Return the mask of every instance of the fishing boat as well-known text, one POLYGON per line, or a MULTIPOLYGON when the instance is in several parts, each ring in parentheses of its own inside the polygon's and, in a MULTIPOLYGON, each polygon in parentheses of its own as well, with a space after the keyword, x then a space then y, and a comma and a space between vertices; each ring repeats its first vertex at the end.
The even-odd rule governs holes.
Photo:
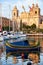
POLYGON ((6 45, 6 53, 9 57, 10 54, 14 54, 19 56, 23 53, 26 54, 32 51, 40 51, 40 45, 38 41, 36 44, 36 45, 31 46, 28 41, 25 37, 20 37, 22 38, 18 38, 14 40, 13 38, 13 40, 9 40, 5 43, 6 45))

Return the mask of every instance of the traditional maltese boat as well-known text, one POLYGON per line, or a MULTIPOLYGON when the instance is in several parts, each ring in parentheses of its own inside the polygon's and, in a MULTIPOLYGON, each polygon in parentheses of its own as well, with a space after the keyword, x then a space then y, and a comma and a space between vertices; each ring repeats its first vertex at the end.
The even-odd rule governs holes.
POLYGON ((23 52, 25 54, 30 52, 33 51, 40 51, 40 45, 38 41, 35 45, 32 46, 32 44, 31 46, 28 40, 24 37, 22 37, 14 40, 13 38, 13 40, 9 40, 5 43, 6 45, 6 54, 8 55, 12 54, 19 55, 20 56, 23 52))

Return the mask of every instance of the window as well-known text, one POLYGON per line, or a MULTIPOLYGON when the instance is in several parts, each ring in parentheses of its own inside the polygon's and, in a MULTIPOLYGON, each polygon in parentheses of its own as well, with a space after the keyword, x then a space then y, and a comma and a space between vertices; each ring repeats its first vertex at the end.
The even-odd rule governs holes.
POLYGON ((15 17, 15 12, 14 15, 15 17))
POLYGON ((37 14, 37 11, 35 11, 35 14, 37 14))

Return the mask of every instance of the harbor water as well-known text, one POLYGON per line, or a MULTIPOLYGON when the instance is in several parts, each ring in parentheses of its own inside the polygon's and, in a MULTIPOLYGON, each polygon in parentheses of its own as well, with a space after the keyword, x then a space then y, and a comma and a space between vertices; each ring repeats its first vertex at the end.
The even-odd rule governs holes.
MULTIPOLYGON (((4 50, 4 52, 3 52, 1 57, 0 60, 0 65, 27 65, 27 63, 31 61, 32 62, 30 59, 32 58, 28 59, 25 59, 25 61, 22 61, 21 56, 17 57, 18 62, 16 63, 14 63, 14 58, 13 60, 14 56, 14 53, 13 55, 9 55, 6 59, 6 54, 7 56, 6 51, 6 47, 4 43, 5 42, 0 42, 0 46, 3 46, 4 50)), ((35 55, 33 54, 37 55, 38 59, 38 63, 33 64, 36 65, 43 65, 43 49, 41 47, 41 51, 34 51, 36 52, 32 51, 34 52, 29 52, 28 55, 31 54, 32 54, 35 55)), ((43 39, 42 38, 40 39, 41 38, 37 39, 38 40, 34 39, 36 43, 38 41, 40 41, 38 42, 43 43, 43 39)), ((29 43, 31 44, 34 43, 30 41, 34 38, 30 39, 29 38, 29 43)), ((35 59, 35 58, 34 57, 34 59, 35 59)))

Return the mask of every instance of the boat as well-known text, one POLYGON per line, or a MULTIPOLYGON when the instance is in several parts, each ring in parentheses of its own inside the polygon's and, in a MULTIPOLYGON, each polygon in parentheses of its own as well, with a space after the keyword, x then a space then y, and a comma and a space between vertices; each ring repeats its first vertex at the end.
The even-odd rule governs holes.
POLYGON ((3 36, 0 36, 0 42, 4 40, 3 36))
POLYGON ((7 32, 8 33, 2 36, 4 36, 4 40, 15 39, 22 37, 26 37, 28 35, 18 32, 15 33, 7 32), (20 33, 20 34, 19 35, 19 33, 20 33))
POLYGON ((13 36, 15 35, 9 32, 6 33, 8 34, 3 34, 4 40, 7 40, 12 39, 17 37, 13 36))
POLYGON ((7 31, 3 31, 3 36, 7 36, 7 31))
POLYGON ((2 32, 0 32, 0 42, 4 40, 2 32))
POLYGON ((20 37, 22 38, 18 38, 14 40, 13 38, 13 40, 9 40, 5 43, 6 47, 6 53, 8 57, 10 54, 18 55, 19 57, 23 52, 26 56, 29 52, 34 51, 40 51, 40 45, 38 41, 37 44, 33 46, 30 46, 30 45, 27 39, 25 38, 27 37, 20 37))

